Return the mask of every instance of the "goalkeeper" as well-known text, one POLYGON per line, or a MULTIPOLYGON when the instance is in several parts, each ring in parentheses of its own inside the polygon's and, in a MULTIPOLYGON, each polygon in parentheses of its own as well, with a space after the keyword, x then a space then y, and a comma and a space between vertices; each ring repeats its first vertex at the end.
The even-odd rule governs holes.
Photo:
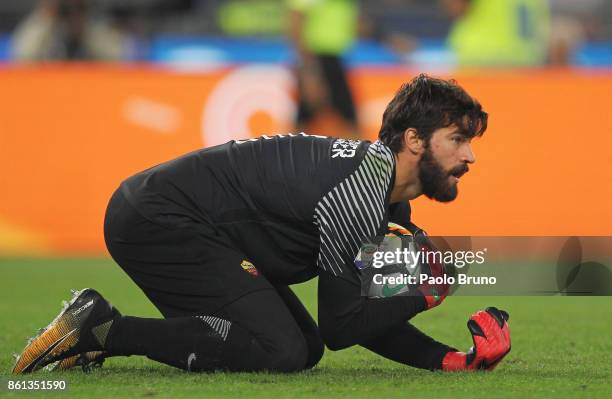
POLYGON ((469 144, 486 130, 487 118, 479 103, 454 82, 421 75, 402 86, 385 110, 378 140, 373 143, 298 134, 235 141, 194 152, 136 174, 122 183, 109 202, 103 231, 109 253, 165 317, 160 319, 124 316, 93 289, 79 291, 58 317, 25 347, 14 368, 15 373, 31 372, 47 366, 61 369, 98 364, 110 356, 143 355, 160 362, 191 371, 227 370, 292 372, 312 368, 321 359, 325 346, 334 351, 358 344, 384 357, 415 367, 436 370, 492 369, 511 348, 506 313, 493 308, 474 314, 468 324, 475 344, 470 352, 460 352, 423 334, 408 322, 412 317, 441 303, 446 293, 421 286, 422 295, 369 298, 361 295, 360 276, 353 260, 365 238, 386 234, 388 222, 411 226, 409 201, 423 194, 442 203, 456 199, 458 181, 475 160, 469 144), (289 286, 318 276, 318 326, 289 286))

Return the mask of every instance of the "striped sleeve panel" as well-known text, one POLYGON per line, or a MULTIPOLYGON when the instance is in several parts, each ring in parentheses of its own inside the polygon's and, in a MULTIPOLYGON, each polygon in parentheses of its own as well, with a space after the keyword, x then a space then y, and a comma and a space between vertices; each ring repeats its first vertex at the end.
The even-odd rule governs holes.
POLYGON ((318 227, 320 236, 320 245, 317 266, 335 275, 342 274, 345 265, 352 264, 357 253, 364 239, 375 236, 384 220, 385 212, 385 199, 391 183, 395 160, 393 154, 390 149, 380 142, 376 141, 370 145, 364 158, 355 171, 335 186, 319 200, 315 208, 314 215, 314 223, 318 227))

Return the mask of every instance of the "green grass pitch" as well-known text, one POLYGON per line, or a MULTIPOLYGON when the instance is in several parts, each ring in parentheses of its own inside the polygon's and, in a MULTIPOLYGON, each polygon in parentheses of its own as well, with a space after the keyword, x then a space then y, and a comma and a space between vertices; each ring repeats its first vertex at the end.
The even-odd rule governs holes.
MULTIPOLYGON (((64 379, 67 383, 67 392, 35 393, 36 396, 103 398, 119 397, 283 398, 315 397, 324 398, 432 398, 455 397, 486 398, 522 397, 569 398, 612 397, 612 297, 450 297, 439 307, 416 317, 412 322, 435 338, 462 349, 467 349, 471 343, 465 322, 473 311, 492 305, 506 310, 511 314, 512 351, 494 373, 435 373, 415 369, 384 359, 359 347, 336 352, 327 351, 319 365, 311 371, 288 375, 267 373, 251 374, 234 374, 224 373, 202 374, 189 373, 159 364, 142 357, 114 358, 107 360, 103 368, 86 374, 79 369, 62 373, 39 372, 21 379, 64 379)), ((26 337, 45 325, 59 312, 61 300, 70 298, 69 288, 95 287, 125 314, 158 317, 158 313, 140 291, 112 261, 104 259, 41 260, 0 260, 0 397, 22 397, 31 395, 23 392, 8 392, 7 385, 13 363, 12 353, 23 349, 26 337)), ((293 288, 311 311, 316 312, 315 283, 311 282, 293 288)))

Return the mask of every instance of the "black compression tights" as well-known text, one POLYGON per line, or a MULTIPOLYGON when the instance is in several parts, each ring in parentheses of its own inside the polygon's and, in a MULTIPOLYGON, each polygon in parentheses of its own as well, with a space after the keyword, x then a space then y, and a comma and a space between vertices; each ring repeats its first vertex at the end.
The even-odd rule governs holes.
POLYGON ((114 322, 105 347, 110 356, 131 355, 145 355, 151 359, 186 370, 195 371, 227 370, 234 371, 257 371, 266 370, 284 372, 297 371, 313 367, 322 357, 323 345, 314 322, 291 291, 285 286, 285 290, 263 290, 246 295, 224 308, 222 314, 211 316, 178 317, 162 319, 139 318, 126 316, 114 322), (282 300, 278 295, 289 296, 282 300))

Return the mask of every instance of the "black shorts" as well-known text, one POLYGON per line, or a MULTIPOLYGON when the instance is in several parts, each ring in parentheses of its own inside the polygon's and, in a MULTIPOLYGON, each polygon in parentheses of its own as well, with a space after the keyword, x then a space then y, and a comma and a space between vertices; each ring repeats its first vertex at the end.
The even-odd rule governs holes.
POLYGON ((154 223, 140 214, 125 198, 118 189, 112 196, 107 209, 104 225, 104 236, 107 247, 112 257, 140 288, 165 317, 173 317, 193 315, 214 314, 225 305, 255 291, 275 289, 240 250, 234 248, 229 240, 213 227, 200 222, 186 223, 182 219, 180 228, 154 223))
POLYGON ((293 291, 287 285, 272 285, 248 259, 242 252, 232 246, 231 242, 213 227, 200 222, 186 223, 182 219, 180 228, 156 224, 141 215, 125 198, 118 189, 110 200, 105 217, 104 234, 107 247, 112 257, 140 288, 166 318, 188 316, 212 315, 240 324, 267 348, 289 348, 295 353, 300 347, 306 358, 306 368, 311 368, 321 359, 324 349, 317 325, 293 291))

